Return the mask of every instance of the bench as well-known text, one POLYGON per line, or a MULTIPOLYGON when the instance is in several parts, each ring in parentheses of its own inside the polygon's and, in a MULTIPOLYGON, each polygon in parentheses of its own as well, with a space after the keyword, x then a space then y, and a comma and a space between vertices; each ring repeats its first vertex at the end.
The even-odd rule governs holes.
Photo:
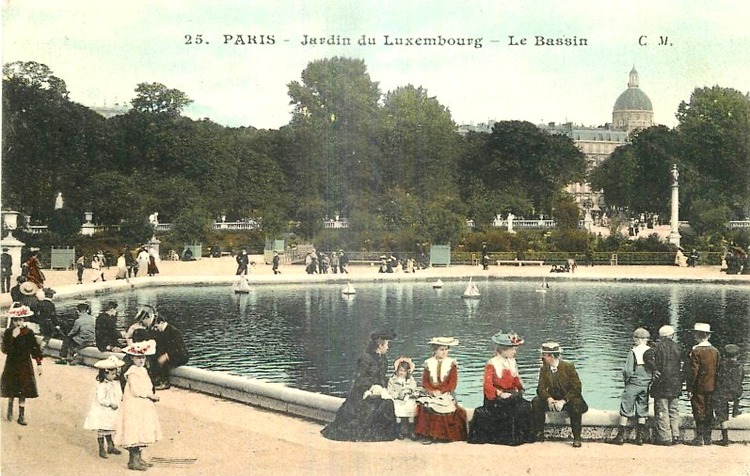
POLYGON ((538 265, 540 266, 544 264, 544 260, 496 260, 496 265, 513 265, 517 266, 538 265))

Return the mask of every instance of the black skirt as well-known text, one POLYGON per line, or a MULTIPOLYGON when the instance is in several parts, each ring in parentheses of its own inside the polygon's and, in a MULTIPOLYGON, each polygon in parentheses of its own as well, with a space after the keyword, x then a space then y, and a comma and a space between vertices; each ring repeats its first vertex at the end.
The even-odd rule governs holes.
POLYGON ((476 409, 470 424, 468 439, 468 443, 479 444, 488 443, 515 446, 525 443, 534 441, 532 427, 531 404, 520 396, 505 399, 485 400, 484 405, 476 409))

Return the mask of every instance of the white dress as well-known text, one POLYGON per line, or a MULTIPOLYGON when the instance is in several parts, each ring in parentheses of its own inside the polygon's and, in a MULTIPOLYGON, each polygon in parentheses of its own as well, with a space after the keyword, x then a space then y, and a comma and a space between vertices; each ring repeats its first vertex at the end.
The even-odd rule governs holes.
POLYGON ((105 380, 97 385, 95 394, 93 396, 90 408, 84 423, 84 428, 90 430, 104 430, 111 431, 115 429, 115 424, 118 411, 109 406, 115 402, 119 408, 122 398, 122 389, 119 381, 115 380, 111 381, 105 380))
POLYGON ((147 446, 162 438, 161 430, 154 402, 147 397, 153 394, 152 383, 145 368, 133 365, 126 371, 124 376, 127 381, 116 421, 114 440, 116 444, 127 447, 147 446))

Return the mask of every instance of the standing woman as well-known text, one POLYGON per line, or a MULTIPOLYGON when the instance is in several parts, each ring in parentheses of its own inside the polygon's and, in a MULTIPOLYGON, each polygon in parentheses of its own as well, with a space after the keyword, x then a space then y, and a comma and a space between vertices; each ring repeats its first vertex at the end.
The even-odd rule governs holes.
POLYGON ((39 250, 32 249, 28 258, 24 263, 24 267, 26 270, 27 276, 27 280, 35 284, 39 289, 43 289, 45 277, 41 269, 42 265, 37 256, 39 250))
POLYGON ((389 343, 396 335, 391 331, 372 332, 366 351, 359 360, 353 384, 348 396, 337 412, 334 421, 321 430, 321 434, 328 439, 342 441, 392 441, 398 437, 398 428, 396 420, 393 401, 386 389, 388 380, 387 373, 389 365, 386 354, 389 348, 389 343))
POLYGON ((104 272, 102 268, 102 263, 99 256, 95 254, 92 258, 91 267, 97 277, 92 281, 96 282, 101 278, 102 282, 106 281, 104 276, 104 272))
POLYGON ((513 332, 505 333, 501 331, 491 337, 496 347, 495 356, 486 363, 483 383, 484 405, 476 409, 470 425, 468 443, 487 443, 509 445, 513 446, 534 441, 533 434, 530 402, 523 398, 523 384, 519 374, 516 359, 517 348, 525 341, 513 332))
POLYGON ((447 357, 450 347, 458 345, 458 340, 451 337, 435 337, 429 341, 434 355, 425 361, 422 377, 422 386, 427 395, 418 399, 419 405, 417 411, 415 433, 425 439, 424 443, 429 444, 435 441, 462 441, 467 439, 467 417, 465 409, 457 405, 453 394, 457 385, 458 377, 457 360, 447 357))
POLYGON ((17 422, 21 425, 26 425, 25 416, 25 402, 27 398, 38 398, 38 392, 31 358, 37 361, 37 373, 42 376, 42 354, 33 331, 26 327, 26 320, 34 314, 28 306, 14 304, 8 312, 11 322, 10 327, 3 333, 2 352, 7 354, 5 365, 0 382, 0 395, 9 399, 6 417, 11 422, 13 418, 13 402, 16 397, 19 401, 19 409, 17 422))

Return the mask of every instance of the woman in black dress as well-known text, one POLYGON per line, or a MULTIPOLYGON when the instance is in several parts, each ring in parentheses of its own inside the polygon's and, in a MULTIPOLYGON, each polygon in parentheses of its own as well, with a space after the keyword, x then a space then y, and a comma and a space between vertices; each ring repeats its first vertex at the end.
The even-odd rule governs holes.
POLYGON ((524 343, 523 339, 514 333, 505 333, 501 331, 493 336, 492 340, 496 347, 495 356, 486 363, 483 386, 484 405, 476 409, 469 428, 468 443, 488 443, 514 446, 534 441, 533 436, 531 414, 531 404, 523 398, 523 384, 519 374, 515 357, 517 347, 524 343))
POLYGON ((2 352, 7 354, 4 368, 0 382, 0 396, 9 399, 6 417, 10 422, 13 418, 13 407, 14 399, 18 397, 19 405, 17 422, 22 425, 26 425, 25 416, 25 398, 37 398, 38 394, 31 358, 36 359, 38 375, 42 374, 42 354, 33 331, 26 326, 26 321, 33 313, 28 306, 14 304, 8 312, 11 322, 10 327, 4 331, 2 342, 2 352))
POLYGON ((386 355, 390 340, 396 336, 392 331, 382 331, 371 334, 367 349, 358 362, 357 370, 352 387, 347 398, 337 412, 335 419, 320 432, 327 439, 342 441, 392 441, 398 437, 398 430, 392 398, 381 398, 387 395, 387 374, 389 366, 386 355))

